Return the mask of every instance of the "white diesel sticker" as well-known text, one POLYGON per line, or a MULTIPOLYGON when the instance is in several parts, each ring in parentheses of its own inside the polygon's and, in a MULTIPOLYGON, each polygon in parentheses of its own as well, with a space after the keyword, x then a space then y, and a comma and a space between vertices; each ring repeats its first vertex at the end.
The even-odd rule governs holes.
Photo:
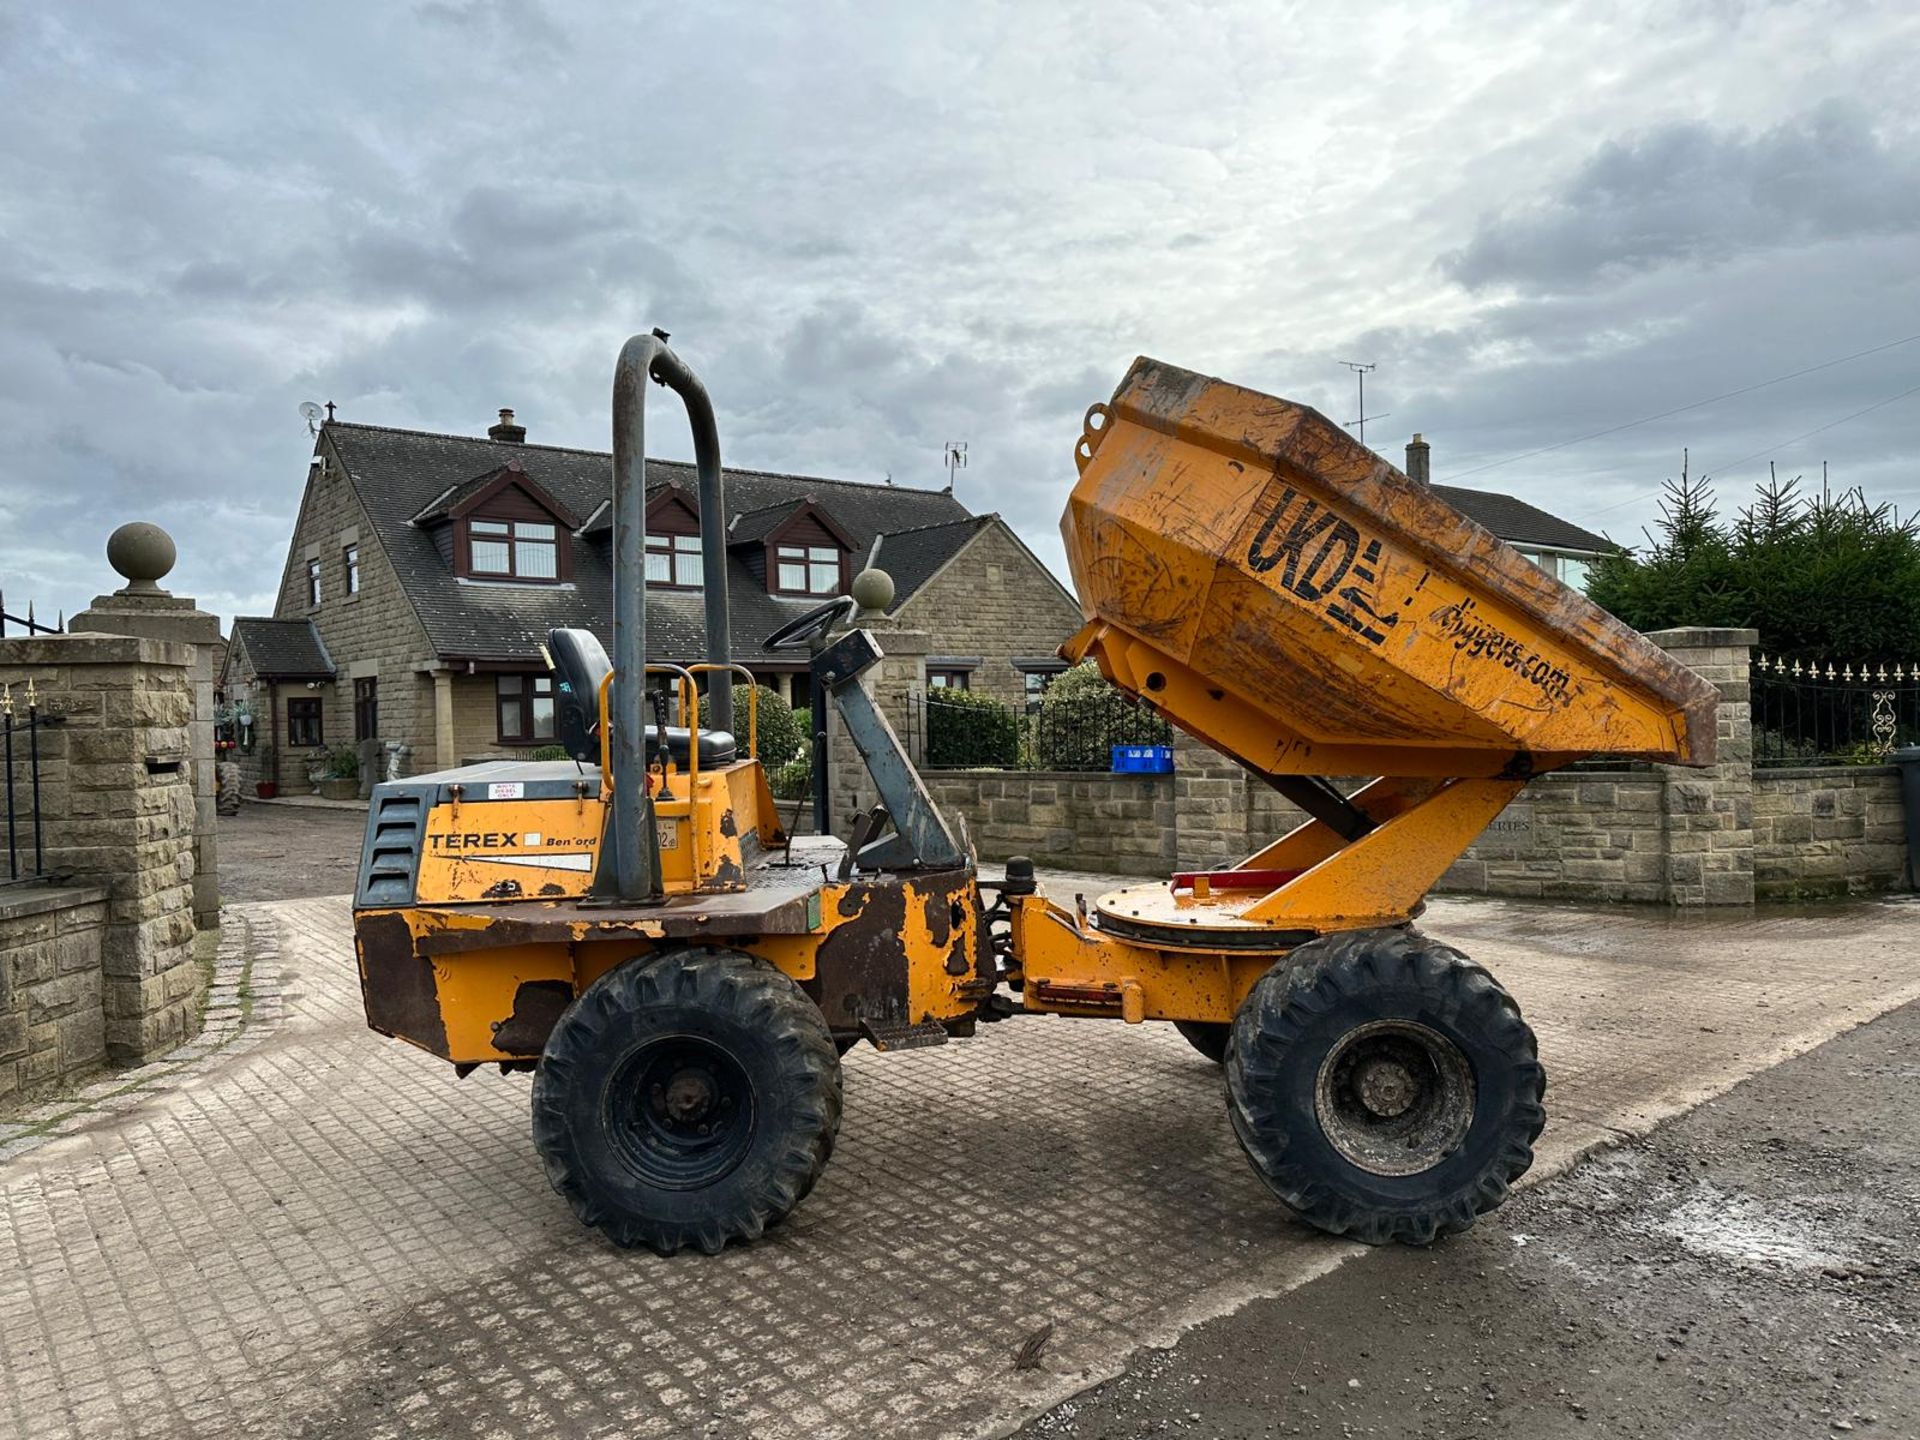
POLYGON ((495 801, 506 800, 519 800, 524 798, 524 782, 491 782, 488 787, 488 798, 495 801))

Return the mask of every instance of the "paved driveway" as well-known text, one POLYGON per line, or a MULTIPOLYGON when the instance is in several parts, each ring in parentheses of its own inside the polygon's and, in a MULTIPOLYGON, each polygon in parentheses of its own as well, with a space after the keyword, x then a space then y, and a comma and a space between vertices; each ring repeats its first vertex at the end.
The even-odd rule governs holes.
MULTIPOLYGON (((906 1436, 997 1433, 1118 1367, 1133 1348, 1367 1254, 1294 1225, 1252 1176, 1227 1130, 1218 1076, 1168 1029, 1020 1019, 934 1051, 848 1057, 848 1105, 834 1162, 803 1209, 763 1244, 713 1258, 617 1252, 578 1226, 544 1182, 527 1138, 527 1078, 480 1073, 458 1083, 441 1063, 363 1030, 350 960, 344 898, 231 907, 227 942, 260 947, 260 972, 283 971, 285 1016, 236 1045, 162 1076, 0 1166, 0 1427, 21 1435, 906 1436), (1056 1327, 1038 1370, 1015 1372, 1013 1350, 1044 1321, 1056 1327)), ((1683 1107, 1920 992, 1913 945, 1920 908, 1892 903, 1822 912, 1700 918, 1442 901, 1426 924, 1503 975, 1538 1029, 1553 1080, 1541 1171, 1683 1107)))

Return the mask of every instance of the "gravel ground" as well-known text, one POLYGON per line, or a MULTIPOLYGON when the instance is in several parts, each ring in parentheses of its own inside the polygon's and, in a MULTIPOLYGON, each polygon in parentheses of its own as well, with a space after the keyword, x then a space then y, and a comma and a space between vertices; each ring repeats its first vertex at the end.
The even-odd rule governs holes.
POLYGON ((244 802, 237 816, 220 817, 217 830, 218 864, 222 902, 237 903, 313 897, 352 893, 367 820, 365 811, 244 802))
POLYGON ((1289 1435, 1444 1437, 1613 1435, 1751 1437, 1920 1434, 1920 1004, 1906 1007, 1751 1080, 1639 1142, 1600 1154, 1566 1176, 1522 1195, 1470 1234, 1427 1251, 1375 1250, 1296 1290, 1196 1328, 1170 1349, 1144 1352, 1123 1376, 1050 1411, 1020 1433, 1102 1440, 1179 1432, 1220 1438, 1289 1435))

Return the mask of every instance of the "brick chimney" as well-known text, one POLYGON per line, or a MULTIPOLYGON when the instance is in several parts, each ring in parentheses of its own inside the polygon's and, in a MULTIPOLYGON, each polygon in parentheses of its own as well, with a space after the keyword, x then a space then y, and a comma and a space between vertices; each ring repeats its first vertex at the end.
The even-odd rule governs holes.
POLYGON ((526 427, 514 423, 514 410, 506 408, 499 410, 499 422, 487 431, 489 439, 498 443, 519 444, 525 443, 526 427))
POLYGON ((1423 487, 1430 486, 1430 446, 1417 431, 1406 447, 1406 461, 1405 472, 1409 479, 1423 487))

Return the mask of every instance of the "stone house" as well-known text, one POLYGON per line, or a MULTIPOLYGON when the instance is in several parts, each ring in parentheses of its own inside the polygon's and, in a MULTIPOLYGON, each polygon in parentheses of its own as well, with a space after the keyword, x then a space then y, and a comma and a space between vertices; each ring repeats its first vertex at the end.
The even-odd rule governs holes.
POLYGON ((1572 588, 1583 591, 1590 566, 1615 548, 1606 538, 1505 493, 1430 483, 1431 446, 1417 432, 1406 448, 1406 475, 1418 483, 1426 485, 1453 507, 1513 547, 1527 559, 1572 588))
MULTIPOLYGON (((281 786, 304 790, 309 754, 371 738, 404 745, 407 774, 526 751, 553 741, 552 683, 542 645, 551 626, 585 626, 611 645, 611 461, 608 453, 531 444, 509 410, 481 438, 327 421, 318 435, 273 617, 238 620, 221 692, 236 738, 236 759, 272 743, 281 786)), ((825 598, 845 593, 858 570, 878 565, 897 585, 891 616, 933 636, 929 683, 982 690, 1017 705, 1061 668, 1055 649, 1081 623, 1076 601, 997 514, 972 514, 951 492, 730 468, 725 478, 733 656, 796 705, 808 701, 804 652, 766 652, 763 637, 825 598)), ((649 658, 685 664, 705 657, 697 479, 690 464, 648 461, 647 549, 649 658)), ((273 778, 254 763, 248 780, 273 778)))

